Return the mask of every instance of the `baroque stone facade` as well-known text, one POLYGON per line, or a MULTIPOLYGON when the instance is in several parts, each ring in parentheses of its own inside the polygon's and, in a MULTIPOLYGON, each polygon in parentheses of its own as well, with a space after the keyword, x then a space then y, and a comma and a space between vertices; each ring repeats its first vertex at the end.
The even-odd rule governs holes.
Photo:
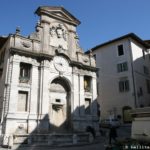
MULTIPOLYGON (((0 94, 1 108, 0 113, 2 128, 2 133, 5 138, 3 145, 8 145, 8 138, 12 136, 14 137, 18 135, 29 135, 35 133, 50 134, 48 133, 85 132, 89 126, 98 131, 98 127, 97 104, 96 100, 97 96, 95 59, 90 55, 85 55, 79 44, 79 40, 76 32, 76 28, 81 22, 68 12, 68 11, 61 7, 43 7, 39 7, 36 11, 36 15, 40 16, 40 20, 36 26, 36 31, 27 37, 22 36, 20 33, 20 29, 16 29, 16 34, 11 34, 7 37, 0 37, 0 55, 4 54, 2 58, 4 58, 0 66, 0 94)), ((14 144, 16 139, 13 139, 14 144)))

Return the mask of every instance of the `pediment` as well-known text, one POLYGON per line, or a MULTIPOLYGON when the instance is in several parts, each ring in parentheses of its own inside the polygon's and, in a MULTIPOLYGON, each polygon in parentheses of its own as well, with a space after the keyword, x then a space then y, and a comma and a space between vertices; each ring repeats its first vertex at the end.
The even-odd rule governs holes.
POLYGON ((39 15, 40 16, 43 14, 48 15, 50 17, 66 22, 72 24, 76 25, 76 26, 80 24, 80 21, 72 15, 72 14, 62 7, 58 7, 46 6, 41 6, 43 7, 39 7, 36 11, 35 13, 39 15))

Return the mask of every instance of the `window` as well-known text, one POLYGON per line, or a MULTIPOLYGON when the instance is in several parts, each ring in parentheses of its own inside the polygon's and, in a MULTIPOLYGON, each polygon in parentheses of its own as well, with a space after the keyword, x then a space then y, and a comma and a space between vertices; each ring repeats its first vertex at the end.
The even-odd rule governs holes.
POLYGON ((123 79, 119 81, 119 91, 121 92, 125 92, 129 91, 129 80, 125 79, 123 79))
POLYGON ((126 70, 128 70, 128 66, 127 62, 122 62, 124 63, 117 64, 117 68, 118 72, 128 71, 126 70))
POLYGON ((28 92, 23 91, 19 91, 18 98, 18 105, 17 110, 22 112, 26 112, 27 110, 27 104, 28 96, 28 92))
POLYGON ((91 84, 92 78, 89 76, 84 76, 84 88, 85 92, 91 92, 91 84))
POLYGON ((144 74, 148 75, 149 74, 149 70, 148 67, 144 66, 143 67, 144 74))
POLYGON ((30 79, 31 65, 26 63, 20 63, 20 79, 19 77, 20 81, 21 82, 25 82, 25 83, 29 81, 30 79))
POLYGON ((62 101, 59 99, 54 100, 59 103, 62 101))
POLYGON ((85 98, 85 114, 90 115, 91 113, 91 99, 87 98, 85 98))
POLYGON ((124 55, 123 45, 121 44, 122 45, 118 45, 118 56, 124 55))
POLYGON ((150 80, 146 79, 147 92, 150 94, 150 80))

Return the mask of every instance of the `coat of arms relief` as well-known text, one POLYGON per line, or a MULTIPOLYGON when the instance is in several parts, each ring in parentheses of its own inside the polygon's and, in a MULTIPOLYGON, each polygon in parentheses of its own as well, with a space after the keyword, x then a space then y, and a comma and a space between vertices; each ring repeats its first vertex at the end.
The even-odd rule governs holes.
POLYGON ((56 47, 61 47, 66 50, 68 49, 68 34, 67 30, 63 24, 53 23, 51 26, 49 31, 50 35, 50 45, 56 47))

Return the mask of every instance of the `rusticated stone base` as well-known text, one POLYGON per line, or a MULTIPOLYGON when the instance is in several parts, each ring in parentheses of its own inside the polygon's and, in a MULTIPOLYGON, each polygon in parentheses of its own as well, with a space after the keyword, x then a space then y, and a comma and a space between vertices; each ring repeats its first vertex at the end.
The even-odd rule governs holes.
MULTIPOLYGON (((90 137, 93 136, 89 133, 85 132, 83 133, 76 133, 70 134, 72 133, 60 134, 62 133, 56 134, 35 134, 27 135, 29 134, 20 135, 22 134, 14 135, 13 136, 13 146, 18 146, 16 147, 25 145, 28 146, 37 145, 41 145, 58 146, 62 146, 73 145, 86 144, 91 143, 93 142, 93 138, 90 137)), ((8 140, 9 142, 9 137, 8 140)), ((12 148, 12 145, 11 146, 12 148)))

